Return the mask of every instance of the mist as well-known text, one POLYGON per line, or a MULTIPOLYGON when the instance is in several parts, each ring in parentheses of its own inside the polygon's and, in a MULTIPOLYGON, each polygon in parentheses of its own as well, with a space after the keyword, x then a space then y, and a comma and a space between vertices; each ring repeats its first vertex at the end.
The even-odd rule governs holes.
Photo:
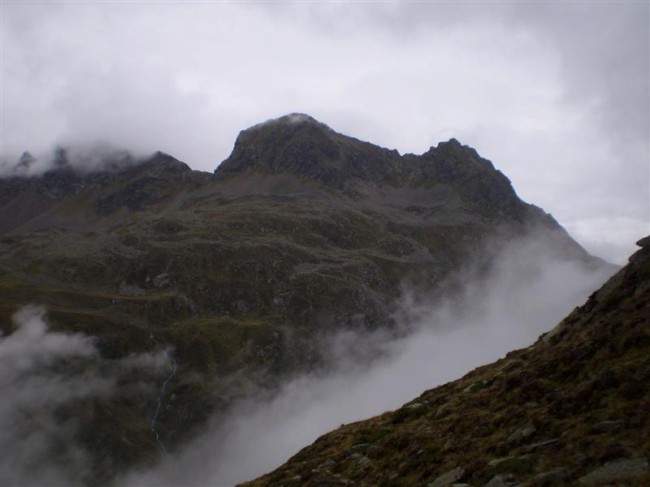
POLYGON ((400 312, 401 328, 407 331, 400 339, 390 338, 386 332, 363 333, 345 332, 329 337, 325 344, 332 359, 330 368, 326 372, 301 376, 289 382, 273 397, 261 393, 235 405, 228 416, 208 426, 205 433, 176 454, 167 457, 153 470, 131 472, 116 483, 130 487, 154 485, 210 485, 225 486, 252 479, 273 469, 322 434, 343 424, 367 418, 398 407, 427 390, 459 377, 478 366, 496 360, 509 351, 532 344, 539 335, 549 331, 576 306, 582 304, 588 295, 601 285, 611 271, 586 269, 583 265, 562 259, 555 250, 538 238, 530 238, 503 247, 487 270, 477 266, 466 269, 448 285, 457 291, 435 301, 413 293, 405 293, 400 312))
POLYGON ((98 143, 92 143, 78 144, 67 147, 56 147, 46 152, 34 153, 25 151, 17 161, 0 160, 0 178, 19 177, 27 178, 40 176, 46 172, 58 169, 72 169, 78 174, 85 174, 106 171, 116 171, 141 162, 145 157, 150 157, 153 153, 134 150, 127 150, 106 142, 98 143))
POLYGON ((45 309, 37 306, 27 306, 13 316, 15 331, 7 336, 0 335, 0 442, 0 485, 12 486, 79 485, 92 479, 90 458, 78 438, 84 427, 83 400, 112 399, 125 395, 141 395, 155 400, 157 383, 156 379, 169 373, 171 365, 168 351, 132 355, 112 361, 101 357, 92 338, 81 334, 62 333, 49 330, 45 309))

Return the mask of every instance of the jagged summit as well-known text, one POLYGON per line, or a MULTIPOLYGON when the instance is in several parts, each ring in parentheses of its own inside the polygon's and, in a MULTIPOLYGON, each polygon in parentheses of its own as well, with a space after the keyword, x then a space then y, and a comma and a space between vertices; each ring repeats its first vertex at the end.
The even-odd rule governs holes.
MULTIPOLYGON (((452 214, 469 214, 489 219, 507 218, 522 223, 534 213, 533 220, 549 220, 543 213, 520 200, 507 177, 473 149, 454 138, 442 142, 420 155, 399 153, 337 132, 325 124, 304 113, 292 113, 249 127, 238 134, 232 153, 215 171, 215 177, 192 170, 184 163, 160 151, 145 159, 136 159, 126 152, 103 148, 84 151, 58 148, 50 169, 43 174, 43 180, 7 182, 10 186, 17 186, 6 193, 12 194, 27 184, 46 187, 45 193, 57 200, 95 185, 108 186, 113 179, 123 181, 128 191, 141 186, 161 186, 175 187, 182 179, 191 182, 191 187, 212 181, 222 188, 228 188, 229 194, 241 196, 313 194, 337 200, 343 195, 350 198, 410 207, 421 212, 440 214, 439 208, 443 206, 452 214)), ((144 206, 129 204, 125 208, 140 210, 144 206)), ((24 155, 25 172, 28 168, 29 155, 24 155)), ((145 201, 161 201, 155 195, 145 201)), ((122 196, 114 201, 127 201, 122 196)), ((121 207, 111 204, 108 209, 121 207)))
POLYGON ((384 179, 393 171, 395 164, 400 158, 398 153, 336 132, 324 124, 307 115, 294 113, 256 125, 241 132, 237 139, 232 153, 214 172, 221 177, 252 171, 274 174, 291 174, 303 178, 307 178, 336 187, 342 187, 347 180, 354 179, 373 181, 384 179))
POLYGON ((247 178, 252 174, 281 176, 323 186, 328 190, 344 190, 348 194, 364 194, 363 187, 423 189, 440 188, 452 188, 480 212, 498 210, 519 220, 524 219, 526 212, 507 177, 495 168, 491 162, 483 158, 472 148, 452 138, 433 147, 421 155, 406 154, 401 156, 398 151, 385 148, 339 133, 308 115, 294 113, 253 126, 239 133, 231 155, 214 171, 218 179, 247 178))
POLYGON ((324 130, 332 131, 332 129, 325 124, 304 113, 299 113, 295 112, 283 116, 265 121, 246 129, 245 131, 258 130, 270 127, 276 125, 309 125, 318 127, 324 130))
POLYGON ((385 148, 339 133, 308 115, 299 113, 294 113, 261 123, 242 131, 237 138, 232 153, 214 172, 220 177, 253 172, 267 174, 288 174, 338 188, 361 182, 385 184, 393 186, 419 186, 452 181, 463 182, 470 179, 492 180, 496 178, 500 187, 511 192, 510 183, 490 162, 480 157, 474 149, 461 143, 455 138, 440 143, 421 155, 406 154, 402 156, 398 151, 385 148))
POLYGON ((448 140, 439 142, 436 147, 432 147, 421 156, 438 152, 455 153, 463 153, 472 156, 476 157, 480 157, 475 149, 470 146, 463 144, 458 140, 453 137, 448 140))

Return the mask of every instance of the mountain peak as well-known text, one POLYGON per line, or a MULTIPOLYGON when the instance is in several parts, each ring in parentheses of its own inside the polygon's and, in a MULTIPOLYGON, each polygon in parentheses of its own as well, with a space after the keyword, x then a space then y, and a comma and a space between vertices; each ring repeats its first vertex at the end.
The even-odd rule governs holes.
POLYGON ((265 121, 251 127, 246 131, 258 130, 274 126, 281 125, 297 126, 301 125, 303 126, 308 125, 331 131, 329 127, 321 122, 320 122, 309 115, 304 113, 295 112, 283 116, 265 121))
POLYGON ((453 147, 460 147, 464 146, 455 138, 453 137, 448 140, 448 141, 439 143, 439 146, 443 146, 447 145, 453 147))
POLYGON ((251 127, 239 133, 232 154, 214 171, 218 178, 243 177, 255 173, 265 175, 279 175, 296 178, 337 190, 350 190, 349 194, 357 194, 359 183, 402 188, 430 188, 438 184, 453 188, 481 212, 496 208, 517 218, 523 218, 524 207, 512 188, 510 181, 487 160, 483 158, 472 148, 453 138, 439 144, 420 156, 410 155, 401 156, 396 150, 391 150, 339 133, 308 115, 300 113, 292 113, 251 127))
POLYGON ((369 181, 379 180, 390 172, 391 163, 399 156, 397 152, 382 148, 336 132, 326 125, 303 113, 293 113, 258 124, 240 132, 231 155, 214 171, 218 176, 225 176, 250 172, 260 172, 268 174, 287 174, 341 188, 350 179, 359 179, 369 181))

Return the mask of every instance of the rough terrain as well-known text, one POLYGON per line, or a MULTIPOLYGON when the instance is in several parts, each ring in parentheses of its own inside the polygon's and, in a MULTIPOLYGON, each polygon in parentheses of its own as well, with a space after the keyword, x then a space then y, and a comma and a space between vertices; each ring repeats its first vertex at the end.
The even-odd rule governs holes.
POLYGON ((642 247, 627 265, 554 329, 528 348, 512 352, 497 362, 477 369, 458 380, 428 391, 396 411, 346 426, 323 436, 273 472, 245 485, 282 485, 329 486, 340 485, 379 486, 421 485, 430 487, 471 486, 640 486, 650 485, 650 422, 647 417, 650 407, 650 236, 638 242, 642 247))

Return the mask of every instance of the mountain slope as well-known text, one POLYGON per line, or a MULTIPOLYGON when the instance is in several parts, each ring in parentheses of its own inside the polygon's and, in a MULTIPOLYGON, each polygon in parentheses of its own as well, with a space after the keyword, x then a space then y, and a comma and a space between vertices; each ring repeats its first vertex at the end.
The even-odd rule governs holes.
POLYGON ((273 472, 245 485, 425 485, 439 487, 451 485, 501 486, 514 485, 649 485, 650 425, 648 414, 650 406, 650 236, 638 242, 642 247, 630 260, 629 264, 558 325, 529 348, 512 352, 496 363, 476 369, 461 379, 429 391, 399 409, 368 420, 344 426, 320 438, 273 472))
POLYGON ((589 267, 603 267, 603 262, 587 254, 550 215, 518 198, 506 177, 470 148, 451 139, 420 156, 403 155, 342 135, 304 115, 291 115, 242 131, 231 155, 213 174, 198 172, 162 152, 138 161, 122 154, 105 157, 98 171, 82 171, 59 150, 54 168, 39 177, 0 179, 0 331, 9 336, 15 329, 11 316, 25 304, 45 304, 54 331, 82 333, 94 337, 102 357, 113 360, 169 348, 178 370, 165 388, 162 407, 156 395, 137 405, 101 400, 84 412, 106 441, 100 442, 78 435, 94 456, 96 478, 104 479, 135 461, 160 455, 160 449, 147 430, 155 413, 161 442, 173 449, 195 433, 214 411, 222 411, 254 387, 273 388, 290 376, 327 366, 322 337, 344 328, 360 332, 379 329, 400 333, 394 312, 405 285, 417 293, 444 293, 441 283, 470 260, 491 259, 485 248, 533 232, 553 248, 558 260, 578 262, 589 267))

